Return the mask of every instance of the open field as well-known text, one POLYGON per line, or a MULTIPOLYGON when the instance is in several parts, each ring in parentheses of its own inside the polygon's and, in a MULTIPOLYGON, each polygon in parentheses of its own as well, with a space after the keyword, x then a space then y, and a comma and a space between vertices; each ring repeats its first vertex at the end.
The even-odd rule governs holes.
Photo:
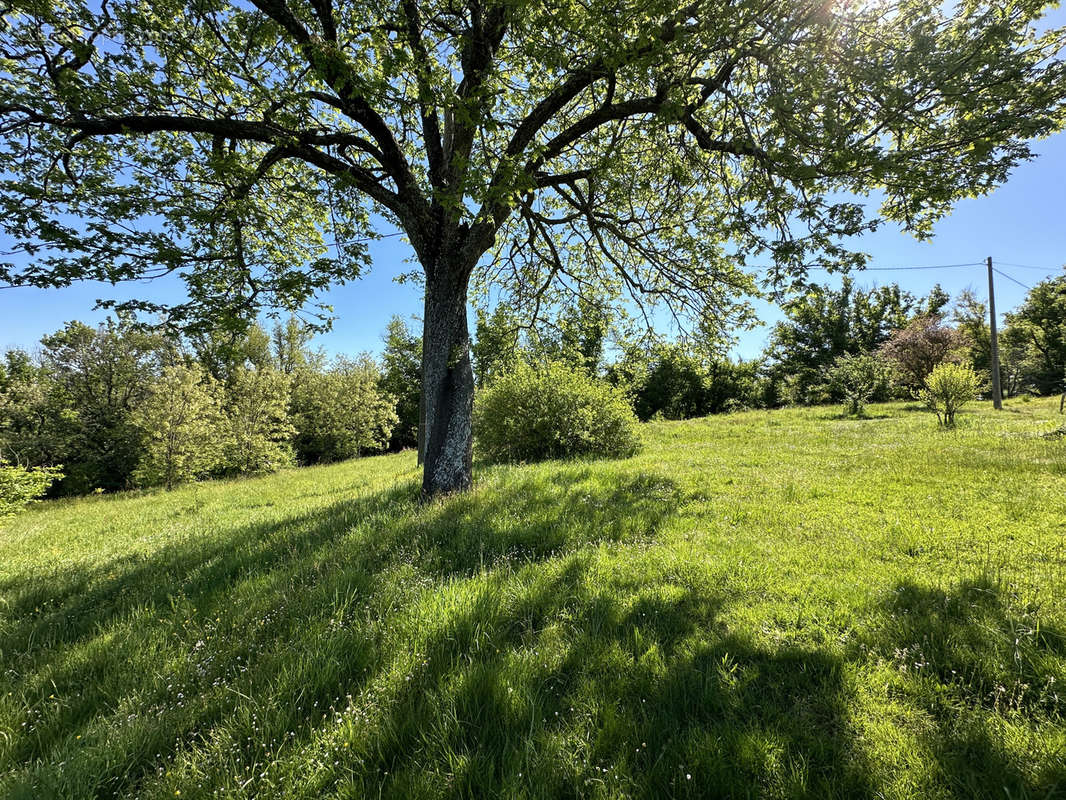
POLYGON ((937 431, 932 415, 899 405, 872 406, 870 420, 844 420, 831 408, 746 413, 644 427, 645 451, 626 461, 480 468, 475 492, 421 507, 415 500, 418 482, 412 453, 287 472, 261 479, 196 485, 178 490, 42 504, 0 530, 0 797, 351 797, 585 797, 1038 798, 1066 796, 1066 439, 1040 437, 1059 423, 1056 398, 962 414, 958 431, 937 431))

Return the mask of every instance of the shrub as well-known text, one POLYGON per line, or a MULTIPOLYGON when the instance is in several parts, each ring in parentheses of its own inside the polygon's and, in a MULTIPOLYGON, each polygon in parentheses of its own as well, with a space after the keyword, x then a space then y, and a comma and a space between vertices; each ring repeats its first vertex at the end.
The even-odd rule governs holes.
POLYGON ((520 365, 512 372, 498 378, 478 394, 475 404, 474 429, 479 453, 494 461, 526 461, 579 456, 628 457, 640 449, 634 414, 621 391, 579 369, 572 369, 555 361, 536 367, 520 365))
POLYGON ((697 352, 676 343, 656 345, 647 350, 629 346, 623 358, 608 369, 607 377, 610 382, 623 388, 629 395, 638 418, 644 421, 652 419, 685 419, 742 408, 756 408, 766 405, 767 382, 759 376, 760 364, 756 362, 733 361, 723 358, 701 358, 697 352))
POLYGON ((641 420, 648 420, 657 415, 661 418, 677 420, 703 416, 709 413, 706 372, 699 360, 677 344, 658 347, 649 357, 646 369, 641 378, 633 384, 633 399, 635 411, 641 420))
POLYGON ((381 375, 378 384, 381 393, 396 399, 395 409, 397 421, 392 430, 388 445, 389 449, 396 450, 417 445, 420 412, 422 337, 411 331, 401 317, 393 316, 388 324, 384 338, 381 375))
POLYGON ((8 464, 4 459, 0 458, 0 521, 11 516, 28 504, 36 501, 45 494, 52 482, 63 477, 59 467, 27 468, 22 466, 8 464))
POLYGON ((883 392, 889 383, 891 372, 889 367, 883 360, 871 354, 844 355, 837 358, 827 373, 827 384, 831 392, 842 398, 845 414, 863 416, 865 405, 879 392, 883 392))
POLYGON ((936 413, 939 424, 944 427, 953 427, 956 413, 962 406, 975 398, 979 384, 979 378, 969 365, 965 366, 951 363, 943 363, 936 367, 926 379, 925 386, 919 394, 919 398, 932 410, 936 413))
POLYGON ((731 412, 739 410, 766 407, 770 382, 766 377, 760 375, 761 365, 758 361, 733 361, 724 358, 711 361, 708 366, 707 390, 707 404, 710 413, 731 412))

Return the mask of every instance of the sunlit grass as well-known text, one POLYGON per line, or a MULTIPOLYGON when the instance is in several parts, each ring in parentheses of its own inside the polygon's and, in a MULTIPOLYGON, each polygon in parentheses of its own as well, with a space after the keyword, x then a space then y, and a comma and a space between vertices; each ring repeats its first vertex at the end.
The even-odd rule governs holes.
POLYGON ((1066 795, 1066 440, 1040 436, 1058 425, 1057 401, 1010 402, 1006 411, 963 413, 956 431, 939 431, 932 416, 903 405, 874 406, 869 420, 842 420, 833 408, 755 412, 644 427, 645 450, 632 460, 480 468, 473 493, 419 506, 414 457, 403 454, 163 492, 42 504, 0 531, 0 797, 750 797, 1050 797, 1066 795))

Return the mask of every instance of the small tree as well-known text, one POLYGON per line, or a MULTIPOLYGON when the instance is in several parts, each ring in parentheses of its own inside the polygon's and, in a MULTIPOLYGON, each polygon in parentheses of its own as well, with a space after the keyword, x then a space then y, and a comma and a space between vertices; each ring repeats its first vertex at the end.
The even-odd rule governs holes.
MULTIPOLYGON (((991 366, 991 337, 987 305, 979 299, 972 289, 964 289, 958 296, 953 313, 953 319, 957 330, 967 338, 969 345, 969 358, 976 372, 980 374, 990 374, 991 366)), ((1000 361, 1004 362, 1004 339, 1007 331, 1003 328, 1000 332, 1000 361)), ((1008 383, 1007 376, 1003 375, 1004 383, 1008 383)))
POLYGON ((45 494, 52 482, 62 477, 59 467, 28 468, 18 465, 11 465, 0 457, 0 522, 11 516, 28 504, 36 501, 45 494))
POLYGON ((1011 396, 1026 392, 1039 392, 1037 378, 1041 368, 1041 359, 1038 351, 1032 346, 1030 337, 1031 331, 1025 324, 1019 325, 1007 325, 999 334, 999 355, 1002 387, 1005 396, 1011 396))
POLYGON ((888 340, 894 330, 903 326, 919 301, 896 284, 868 289, 856 288, 850 277, 845 277, 839 290, 813 284, 805 295, 792 298, 782 307, 787 319, 773 326, 766 354, 769 375, 780 385, 790 402, 805 404, 824 402, 824 374, 839 356, 874 351, 888 340))
POLYGON ((146 444, 140 463, 133 476, 140 485, 163 485, 168 489, 179 483, 206 476, 220 464, 225 438, 225 420, 220 407, 218 383, 198 366, 173 366, 165 369, 159 379, 152 385, 147 399, 134 416, 136 423, 146 434, 146 444))
POLYGON ((326 358, 323 349, 310 349, 310 343, 314 335, 314 329, 301 323, 296 317, 290 317, 283 326, 280 322, 274 325, 271 335, 271 355, 275 367, 286 375, 291 375, 300 370, 309 369, 320 370, 324 368, 326 358))
POLYGON ((261 369, 271 366, 274 359, 271 344, 271 338, 261 326, 253 323, 247 326, 238 325, 209 327, 189 334, 187 340, 197 360, 207 373, 228 386, 238 370, 249 368, 261 369))
POLYGON ((862 417, 866 404, 878 393, 886 389, 891 377, 891 369, 882 359, 873 354, 839 356, 834 362, 827 375, 827 383, 832 393, 842 396, 845 414, 862 417))
POLYGON ((1012 313, 1006 315, 1007 327, 1013 332, 1015 339, 1023 342, 1027 351, 1032 382, 1036 390, 1042 395, 1066 392, 1066 286, 1066 273, 1040 282, 1028 293, 1022 306, 1012 313))
POLYGON ((174 343, 162 335, 140 330, 129 316, 121 315, 95 327, 69 321, 61 330, 42 338, 41 373, 48 396, 47 405, 62 412, 45 425, 53 431, 52 438, 62 449, 29 463, 44 464, 61 462, 66 465, 64 480, 56 487, 62 494, 82 494, 98 488, 113 490, 128 488, 142 450, 141 432, 131 421, 132 411, 143 401, 162 364, 172 361, 174 343))
POLYGON ((936 414, 940 425, 947 428, 954 427, 956 412, 964 405, 975 398, 979 384, 979 378, 970 366, 951 363, 943 363, 936 367, 926 379, 925 386, 919 394, 919 398, 936 414))
POLYGON ((903 328, 895 331, 890 338, 880 349, 881 354, 896 366, 902 385, 911 392, 920 391, 926 379, 939 364, 948 361, 958 363, 963 360, 971 343, 965 335, 943 323, 943 318, 937 314, 921 314, 913 319, 903 328))
POLYGON ((422 348, 421 337, 412 332, 400 315, 390 318, 384 337, 384 349, 382 355, 382 369, 379 386, 383 394, 390 395, 396 399, 397 424, 393 427, 388 447, 393 450, 416 446, 419 426, 419 409, 421 389, 421 370, 422 348))
POLYGON ((650 360, 650 366, 642 384, 635 388, 634 402, 639 417, 644 420, 660 414, 667 419, 683 419, 702 416, 708 413, 707 400, 707 376, 700 359, 680 345, 672 344, 657 348, 650 360))
POLYGON ((290 420, 288 406, 290 379, 283 373, 270 369, 252 369, 239 368, 231 377, 225 403, 227 430, 222 464, 224 471, 236 474, 270 473, 293 463, 293 452, 291 441, 296 431, 290 420))
POLYGON ((771 383, 760 375, 762 363, 756 360, 749 361, 739 360, 734 362, 728 358, 717 358, 708 363, 707 395, 708 411, 712 413, 766 407, 773 398, 768 396, 771 383))
POLYGON ((19 463, 28 466, 42 466, 58 463, 70 463, 71 456, 77 456, 79 452, 72 445, 78 417, 69 395, 47 369, 34 362, 27 353, 20 350, 9 350, 4 354, 0 382, 0 451, 19 463))
POLYGON ((612 320, 607 299, 580 296, 560 302, 554 318, 540 318, 527 332, 527 346, 530 359, 546 363, 553 360, 577 369, 583 369, 591 375, 598 375, 602 369, 607 338, 612 320))
POLYGON ((294 446, 302 463, 330 462, 359 456, 367 451, 381 451, 387 446, 393 428, 396 423, 395 398, 382 392, 379 387, 380 371, 371 358, 364 356, 356 360, 340 359, 326 372, 301 371, 296 375, 292 397, 293 420, 297 430, 294 446))

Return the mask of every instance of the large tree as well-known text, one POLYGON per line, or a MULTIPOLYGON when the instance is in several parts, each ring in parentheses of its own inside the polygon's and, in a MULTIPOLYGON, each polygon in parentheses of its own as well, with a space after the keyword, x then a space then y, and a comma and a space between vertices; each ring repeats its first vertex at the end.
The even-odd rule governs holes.
POLYGON ((1042 394, 1061 392, 1066 394, 1066 274, 1042 280, 1029 291, 1021 307, 1005 316, 1012 335, 1010 339, 1015 342, 1022 341, 1031 354, 1032 378, 1036 389, 1042 394))
POLYGON ((788 381, 791 401, 807 403, 821 400, 827 370, 842 356, 870 353, 887 341, 894 330, 904 327, 911 313, 919 304, 915 297, 895 284, 867 289, 855 288, 851 279, 845 276, 840 289, 815 285, 804 294, 791 299, 782 306, 787 319, 774 325, 766 352, 771 376, 777 381, 788 381))
POLYGON ((888 218, 923 236, 957 198, 987 192, 1031 153, 1025 141, 1059 129, 1066 86, 1058 54, 1064 33, 1035 34, 1033 24, 1048 3, 790 0, 677 1, 667 0, 382 0, 134 1, 23 0, 6 5, 0 42, 0 218, 18 254, 0 272, 9 283, 55 286, 86 277, 114 282, 179 271, 188 285, 189 300, 167 311, 176 323, 252 313, 263 303, 295 308, 334 282, 355 278, 364 266, 377 215, 403 230, 424 273, 423 401, 426 430, 424 492, 464 489, 471 482, 471 373, 466 303, 470 280, 507 285, 516 299, 540 298, 554 280, 579 289, 592 283, 667 302, 673 310, 727 325, 737 297, 756 288, 745 259, 769 260, 774 288, 789 288, 812 258, 860 264, 836 243, 888 218), (880 212, 870 212, 847 196, 880 191, 880 212))

